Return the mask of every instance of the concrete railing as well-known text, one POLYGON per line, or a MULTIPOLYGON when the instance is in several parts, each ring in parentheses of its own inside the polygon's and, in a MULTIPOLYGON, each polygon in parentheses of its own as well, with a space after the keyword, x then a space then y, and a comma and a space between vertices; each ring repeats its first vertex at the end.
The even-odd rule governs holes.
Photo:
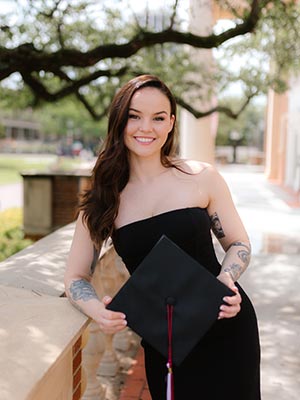
MULTIPOLYGON (((74 308, 64 296, 63 278, 67 256, 70 246, 74 229, 74 223, 60 229, 6 260, 0 264, 0 400, 42 400, 46 399, 67 400, 71 399, 100 400, 111 398, 117 399, 118 395, 107 397, 105 379, 110 380, 118 375, 120 364, 119 352, 131 351, 132 347, 136 347, 137 338, 127 329, 116 335, 103 335, 95 323, 74 308)), ((106 294, 113 295, 128 277, 125 267, 116 253, 112 245, 108 245, 101 253, 93 278, 94 284, 100 297, 106 294)))

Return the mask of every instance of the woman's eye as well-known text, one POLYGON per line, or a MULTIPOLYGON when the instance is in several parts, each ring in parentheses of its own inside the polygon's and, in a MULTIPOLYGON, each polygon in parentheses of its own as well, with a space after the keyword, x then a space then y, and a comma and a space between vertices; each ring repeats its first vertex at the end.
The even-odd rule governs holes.
POLYGON ((131 119, 138 119, 138 115, 133 114, 129 114, 128 118, 131 119))
POLYGON ((153 120, 158 121, 164 121, 164 117, 157 117, 153 120))

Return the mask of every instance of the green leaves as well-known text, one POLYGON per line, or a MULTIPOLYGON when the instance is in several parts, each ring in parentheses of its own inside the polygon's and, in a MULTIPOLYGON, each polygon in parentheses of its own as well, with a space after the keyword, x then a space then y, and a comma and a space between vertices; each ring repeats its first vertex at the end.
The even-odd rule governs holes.
POLYGON ((1 223, 0 230, 0 261, 4 260, 8 257, 28 246, 33 242, 28 239, 24 239, 24 235, 22 227, 22 210, 14 208, 4 211, 0 212, 0 219, 1 223))
MULTIPOLYGON (((230 11, 233 17, 231 25, 206 36, 197 36, 188 31, 188 24, 183 15, 183 0, 169 0, 166 7, 156 9, 146 6, 143 11, 137 11, 129 0, 100 1, 94 0, 30 0, 17 2, 16 12, 11 15, 4 16, 0 30, 0 80, 21 92, 19 103, 27 99, 30 106, 38 106, 48 102, 57 102, 68 96, 80 103, 94 120, 99 120, 105 116, 112 97, 121 84, 137 74, 149 72, 158 75, 170 85, 182 106, 191 109, 196 99, 207 102, 217 94, 230 93, 238 86, 243 93, 245 101, 256 95, 267 92, 269 86, 280 92, 286 89, 285 78, 291 71, 299 71, 300 49, 299 6, 292 1, 286 2, 275 0, 244 0, 249 5, 243 9, 236 8, 233 0, 215 0, 230 11), (215 67, 211 68, 194 59, 191 52, 192 48, 213 50, 216 60, 215 67), (193 74, 197 74, 197 81, 192 78, 193 74), (17 76, 12 84, 12 78, 17 76)), ((194 115, 202 116, 195 110, 194 115)))

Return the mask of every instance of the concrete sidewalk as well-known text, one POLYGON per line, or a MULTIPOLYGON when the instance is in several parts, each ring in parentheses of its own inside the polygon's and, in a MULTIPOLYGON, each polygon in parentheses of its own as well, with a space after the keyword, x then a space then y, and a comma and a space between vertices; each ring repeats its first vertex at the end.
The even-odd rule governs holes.
MULTIPOLYGON (((252 260, 248 269, 239 281, 253 302, 258 316, 262 353, 262 400, 299 400, 300 394, 300 244, 300 208, 292 207, 288 204, 295 204, 288 194, 274 185, 267 182, 261 168, 236 165, 219 168, 231 190, 236 206, 247 229, 253 246, 253 253, 252 260)), ((150 400, 149 392, 145 380, 142 354, 139 350, 135 365, 122 391, 120 400, 150 400)), ((216 245, 218 256, 222 259, 222 250, 216 245)))
POLYGON ((295 204, 292 198, 285 192, 274 185, 267 182, 262 172, 249 167, 240 167, 236 165, 222 168, 221 172, 225 178, 232 192, 238 210, 249 233, 253 248, 252 260, 248 269, 239 281, 251 298, 255 306, 258 318, 261 338, 262 354, 262 386, 263 400, 298 400, 300 396, 300 254, 300 208, 293 208, 288 204, 295 204))

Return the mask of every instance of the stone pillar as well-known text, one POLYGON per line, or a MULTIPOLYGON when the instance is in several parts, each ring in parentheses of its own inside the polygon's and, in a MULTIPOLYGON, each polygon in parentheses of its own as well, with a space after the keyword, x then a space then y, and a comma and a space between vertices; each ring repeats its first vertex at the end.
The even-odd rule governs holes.
POLYGON ((300 195, 300 75, 291 76, 289 83, 290 89, 288 93, 287 131, 285 147, 285 163, 284 167, 285 177, 284 184, 300 195))
POLYGON ((129 350, 131 345, 131 343, 130 339, 131 333, 129 329, 127 328, 125 328, 125 329, 115 334, 113 341, 114 348, 117 350, 119 350, 125 352, 129 350))
POLYGON ((120 367, 120 364, 115 350, 113 344, 114 334, 109 334, 105 335, 105 351, 102 358, 101 362, 98 368, 98 372, 97 373, 102 376, 109 377, 115 377, 120 367))
MULTIPOLYGON (((205 118, 197 119, 186 110, 182 110, 180 117, 180 153, 181 157, 214 163, 214 144, 218 118, 216 113, 205 118)), ((195 34, 200 35, 207 35, 212 32, 213 22, 212 0, 190 0, 190 31, 195 34)), ((199 64, 199 71, 204 69, 208 72, 213 68, 212 51, 209 49, 191 49, 191 59, 199 64)), ((204 79, 201 72, 199 75, 195 74, 192 78, 198 83, 204 86, 202 91, 198 91, 199 101, 193 101, 194 107, 202 111, 212 108, 212 102, 203 100, 207 96, 204 79)), ((190 95, 195 96, 195 91, 190 95)), ((188 97, 185 101, 190 101, 188 97)))
POLYGON ((286 130, 287 121, 288 99, 287 93, 279 94, 276 93, 272 90, 270 90, 268 95, 267 118, 265 138, 266 138, 265 144, 266 158, 265 172, 268 179, 275 180, 279 183, 283 183, 284 175, 285 154, 284 154, 286 130))
MULTIPOLYGON (((129 350, 131 343, 130 336, 131 336, 130 332, 128 328, 127 328, 115 334, 113 341, 114 348, 121 351, 125 351, 129 350)), ((115 264, 117 272, 117 283, 120 287, 126 282, 129 277, 129 274, 121 258, 116 254, 115 255, 115 264)))
POLYGON ((58 171, 42 172, 21 172, 23 178, 24 196, 23 202, 24 204, 24 232, 26 237, 36 240, 67 224, 75 220, 78 203, 78 195, 89 186, 90 180, 90 171, 83 171, 79 173, 58 171))
MULTIPOLYGON (((106 295, 113 297, 119 288, 120 287, 119 280, 119 274, 115 266, 116 254, 114 249, 110 249, 99 260, 93 276, 93 283, 99 297, 101 300, 106 295)), ((115 376, 120 368, 120 364, 115 350, 113 346, 113 341, 114 335, 104 335, 105 345, 105 351, 101 360, 101 362, 98 368, 98 374, 104 376, 115 376)))
POLYGON ((97 377, 97 372, 99 364, 104 352, 105 348, 105 337, 96 323, 92 321, 89 327, 89 332, 87 344, 83 350, 83 363, 86 375, 87 380, 86 389, 82 398, 82 400, 105 400, 105 390, 103 386, 99 381, 97 377))

